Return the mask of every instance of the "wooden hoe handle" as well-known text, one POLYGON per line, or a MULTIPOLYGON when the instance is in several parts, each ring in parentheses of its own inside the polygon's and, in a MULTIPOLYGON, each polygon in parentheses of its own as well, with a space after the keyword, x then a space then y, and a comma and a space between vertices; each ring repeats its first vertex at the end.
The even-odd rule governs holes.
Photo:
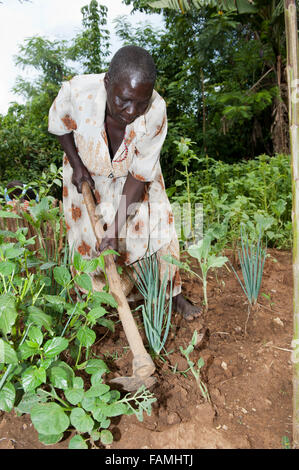
MULTIPOLYGON (((144 346, 121 285, 121 281, 116 268, 113 256, 113 254, 104 255, 105 265, 105 269, 108 280, 110 291, 117 303, 119 316, 131 350, 133 354, 133 374, 141 378, 149 377, 155 370, 154 364, 150 356, 147 352, 144 346)), ((104 232, 98 217, 96 216, 95 211, 96 206, 92 191, 88 183, 83 181, 82 188, 82 192, 84 200, 90 219, 92 227, 98 243, 100 245, 104 232)))

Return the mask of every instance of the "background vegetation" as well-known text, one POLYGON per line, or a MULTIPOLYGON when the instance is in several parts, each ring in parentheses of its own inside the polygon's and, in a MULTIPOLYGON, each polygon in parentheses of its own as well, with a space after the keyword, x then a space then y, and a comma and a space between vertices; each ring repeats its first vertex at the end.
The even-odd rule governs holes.
MULTIPOLYGON (((169 124, 169 132, 160 158, 169 195, 173 201, 182 201, 186 196, 185 180, 181 173, 187 169, 177 143, 182 140, 191 142, 188 157, 189 192, 193 203, 204 203, 205 227, 213 229, 216 222, 222 226, 221 231, 228 230, 228 241, 233 237, 230 233, 232 226, 245 218, 251 219, 259 213, 266 217, 275 217, 268 237, 278 246, 288 245, 290 238, 290 219, 291 193, 288 157, 289 149, 287 105, 286 56, 283 5, 282 0, 255 0, 256 13, 241 13, 237 10, 225 11, 207 7, 189 10, 183 14, 179 11, 164 9, 152 9, 144 0, 122 0, 134 9, 149 13, 159 11, 163 13, 164 25, 162 29, 154 29, 150 23, 133 25, 129 17, 118 17, 115 21, 115 30, 123 45, 133 43, 146 48, 154 57, 158 70, 157 90, 166 99, 169 124), (243 214, 232 219, 231 211, 243 214)), ((30 82, 19 76, 13 89, 27 99, 25 105, 12 104, 6 115, 0 116, 0 176, 3 186, 11 179, 21 179, 27 182, 34 180, 53 163, 61 165, 61 150, 56 138, 47 132, 48 111, 62 83, 78 73, 98 73, 106 70, 110 51, 110 32, 106 29, 107 8, 94 0, 82 8, 82 30, 71 40, 50 40, 44 37, 28 38, 20 47, 15 61, 24 70, 34 69, 38 76, 30 82)), ((60 190, 56 190, 55 196, 60 197, 60 190)))

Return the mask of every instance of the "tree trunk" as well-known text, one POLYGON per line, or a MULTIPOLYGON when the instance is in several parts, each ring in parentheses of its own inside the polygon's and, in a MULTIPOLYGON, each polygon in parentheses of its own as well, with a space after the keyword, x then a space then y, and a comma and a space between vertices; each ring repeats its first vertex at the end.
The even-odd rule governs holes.
POLYGON ((284 0, 287 53, 288 103, 289 101, 289 125, 291 154, 292 174, 292 211, 293 233, 293 275, 294 281, 293 324, 294 328, 292 345, 294 349, 292 354, 293 364, 293 448, 299 448, 299 243, 298 234, 299 226, 299 126, 299 108, 298 104, 299 96, 298 63, 298 43, 297 20, 295 0, 284 0))
POLYGON ((278 54, 276 62, 276 76, 278 91, 278 96, 274 98, 273 119, 273 123, 271 127, 271 132, 273 145, 273 149, 275 153, 282 153, 286 154, 290 152, 288 142, 289 139, 288 126, 287 108, 285 104, 285 85, 282 81, 282 71, 281 56, 278 54))

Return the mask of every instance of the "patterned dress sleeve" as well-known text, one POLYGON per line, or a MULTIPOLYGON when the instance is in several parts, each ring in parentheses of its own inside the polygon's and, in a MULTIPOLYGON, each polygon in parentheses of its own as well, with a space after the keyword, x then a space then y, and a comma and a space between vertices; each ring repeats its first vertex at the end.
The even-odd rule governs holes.
POLYGON ((136 139, 135 152, 129 171, 133 177, 140 181, 149 182, 154 180, 160 155, 160 152, 167 133, 167 118, 165 101, 160 96, 158 103, 154 101, 154 106, 145 114, 146 124, 146 132, 141 133, 137 133, 136 139))
POLYGON ((71 82, 69 81, 67 82, 63 82, 62 86, 49 111, 48 128, 49 132, 59 136, 69 133, 77 129, 77 126, 74 113, 71 96, 71 82))

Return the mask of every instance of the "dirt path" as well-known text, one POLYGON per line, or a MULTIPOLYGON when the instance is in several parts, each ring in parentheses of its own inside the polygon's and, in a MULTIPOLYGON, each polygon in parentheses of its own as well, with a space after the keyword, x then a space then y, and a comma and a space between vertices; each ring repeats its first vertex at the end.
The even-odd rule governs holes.
MULTIPOLYGON (((248 319, 246 336, 243 329, 247 320, 247 306, 244 295, 234 275, 225 268, 210 276, 208 289, 209 311, 202 319, 189 323, 175 315, 172 320, 172 328, 166 348, 170 354, 157 363, 158 384, 152 389, 157 398, 151 417, 145 416, 144 422, 138 422, 135 416, 125 416, 113 419, 110 429, 115 439, 110 449, 181 449, 229 449, 270 449, 291 447, 292 423, 292 368, 290 348, 292 337, 292 273, 290 252, 269 250, 270 256, 266 261, 261 291, 268 296, 259 295, 260 306, 248 319), (179 350, 180 346, 187 347, 195 330, 200 331, 202 327, 207 328, 207 333, 190 357, 195 362, 202 356, 205 364, 202 370, 202 379, 208 387, 212 406, 205 402, 191 372, 185 372, 189 366, 179 350)), ((17 418, 13 412, 0 414, 0 449, 46 448, 40 442, 27 414, 17 418)), ((132 357, 122 331, 117 328, 115 333, 108 335, 98 343, 96 353, 103 356, 113 370, 123 375, 130 374, 132 357)), ((184 276, 184 292, 195 302, 202 302, 202 289, 200 283, 184 276)), ((47 448, 67 448, 69 436, 63 442, 47 448)))

